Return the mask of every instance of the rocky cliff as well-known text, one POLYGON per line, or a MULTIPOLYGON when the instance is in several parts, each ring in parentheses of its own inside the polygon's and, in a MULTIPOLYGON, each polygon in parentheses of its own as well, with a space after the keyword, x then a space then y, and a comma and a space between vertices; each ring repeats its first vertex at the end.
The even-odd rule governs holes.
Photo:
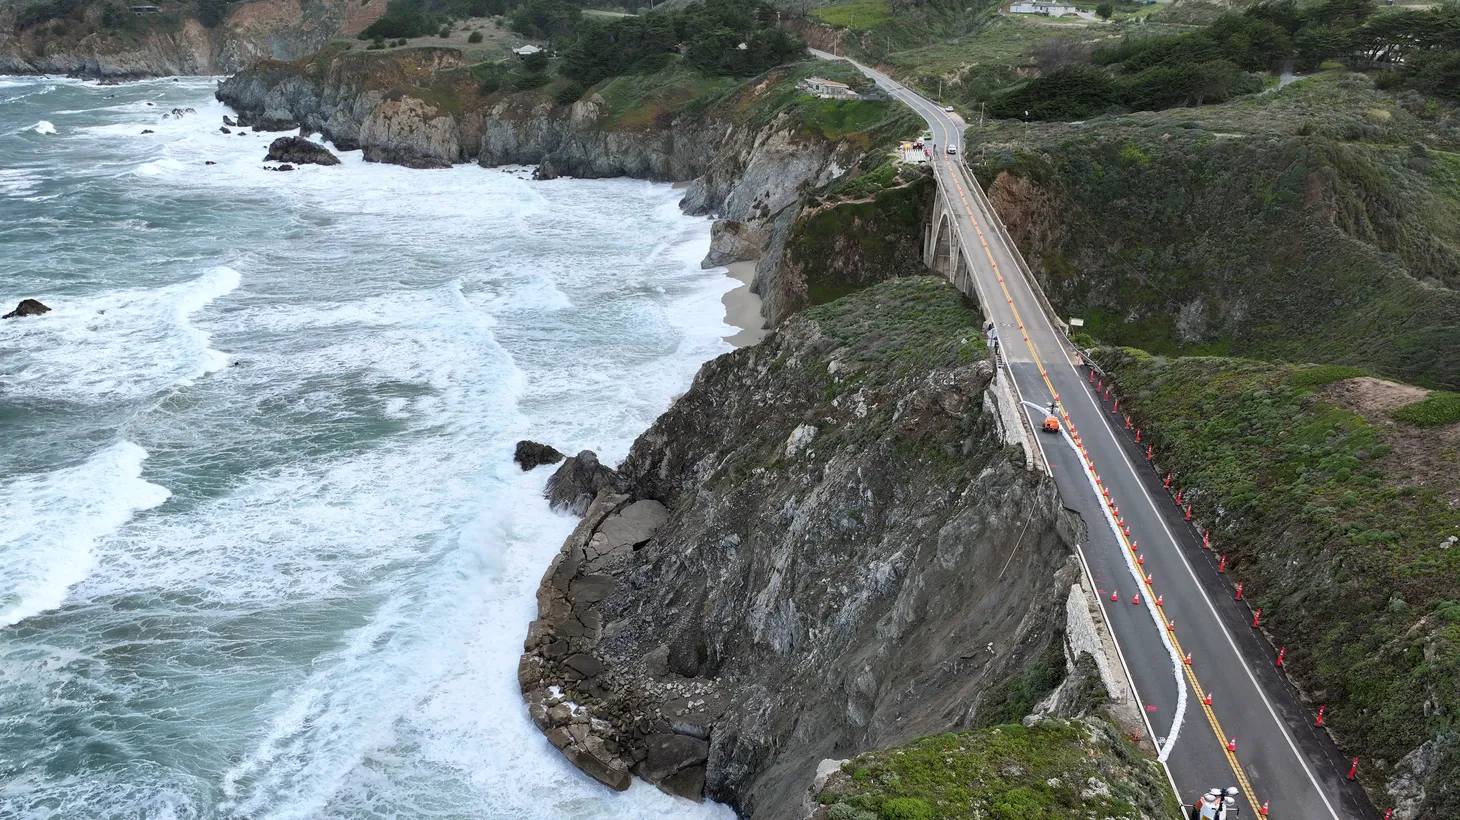
POLYGON ((673 793, 728 802, 747 817, 800 817, 818 763, 922 736, 1021 717, 1063 677, 1062 635, 1078 521, 1061 507, 1052 482, 1024 469, 1022 453, 1002 443, 986 391, 993 372, 979 340, 980 315, 945 283, 922 276, 883 283, 797 315, 765 341, 707 363, 688 392, 637 441, 620 469, 623 485, 602 489, 544 577, 518 676, 533 719, 570 760, 605 784, 623 789, 635 774, 673 793))
MULTIPOLYGON (((887 102, 809 103, 793 87, 806 74, 851 71, 823 61, 783 67, 730 89, 717 99, 692 96, 704 80, 670 69, 659 78, 669 90, 627 99, 613 81, 570 104, 554 102, 554 86, 521 93, 484 92, 475 70, 452 48, 418 48, 386 53, 327 52, 307 61, 263 63, 221 82, 217 97, 263 129, 313 129, 344 150, 362 149, 367 160, 434 168, 471 160, 483 165, 538 164, 541 178, 563 175, 585 178, 628 176, 663 181, 689 181, 681 207, 693 214, 712 214, 734 224, 717 232, 710 259, 759 259, 754 289, 762 296, 764 315, 774 326, 805 305, 805 283, 785 274, 783 251, 808 193, 859 169, 889 140, 917 130, 904 110, 887 102), (863 123, 853 130, 828 116, 828 112, 863 123), (684 95, 669 93, 686 86, 684 95)), ((655 78, 634 80, 652 87, 655 78)))
POLYGON ((108 8, 104 3, 74 4, 61 16, 39 20, 27 19, 22 3, 0 4, 0 74, 61 74, 103 78, 126 79, 175 75, 199 75, 235 72, 263 59, 296 60, 315 53, 336 36, 357 32, 385 12, 385 0, 253 0, 231 6, 225 18, 211 29, 199 22, 192 7, 162 3, 157 14, 137 15, 108 8))

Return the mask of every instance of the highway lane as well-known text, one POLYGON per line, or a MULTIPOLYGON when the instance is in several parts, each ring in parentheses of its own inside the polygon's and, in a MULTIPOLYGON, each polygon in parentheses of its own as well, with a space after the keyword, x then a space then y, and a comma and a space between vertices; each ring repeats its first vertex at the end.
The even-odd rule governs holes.
POLYGON ((1066 504, 1082 512, 1091 533, 1080 551, 1101 593, 1102 604, 1179 794, 1185 801, 1212 786, 1239 785, 1245 797, 1243 816, 1252 817, 1264 802, 1270 803, 1271 817, 1331 820, 1371 816, 1327 765, 1319 774, 1279 713, 1302 719, 1301 709, 1279 709, 1259 683, 1179 541, 1179 529, 1167 520, 1171 499, 1147 484, 1150 468, 1127 452, 1113 423, 1119 418, 1100 403, 1083 370, 1075 366, 1061 332, 1052 324, 995 225, 995 219, 959 159, 944 152, 950 142, 962 148, 963 122, 887 77, 860 66, 863 72, 926 119, 935 139, 934 170, 958 213, 958 239, 971 265, 980 300, 998 328, 1007 365, 1023 398, 1045 407, 1056 394, 1065 426, 1078 432, 1083 452, 1052 436, 1042 436, 1040 443, 1066 504), (1087 463, 1101 479, 1101 495, 1108 489, 1130 536, 1100 523, 1106 510, 1086 473, 1087 463), (1138 590, 1145 602, 1160 594, 1161 608, 1130 603, 1138 590), (1138 567, 1129 559, 1131 539, 1143 561, 1138 567), (1173 650, 1182 659, 1190 652, 1191 664, 1172 660, 1173 650), (1167 618, 1175 623, 1175 630, 1162 630, 1167 618), (1176 716, 1184 695, 1184 719, 1176 716), (1235 753, 1225 747, 1235 737, 1235 753), (1210 690, 1212 705, 1202 702, 1210 690))

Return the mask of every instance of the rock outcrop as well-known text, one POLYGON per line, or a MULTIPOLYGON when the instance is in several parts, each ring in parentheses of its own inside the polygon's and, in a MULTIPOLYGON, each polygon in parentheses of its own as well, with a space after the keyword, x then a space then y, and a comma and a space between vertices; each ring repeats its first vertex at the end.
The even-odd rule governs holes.
POLYGON ((265 161, 272 161, 299 164, 314 164, 326 166, 340 165, 340 160, 326 148, 303 137, 290 136, 275 139, 269 146, 265 161))
POLYGON ((708 362, 689 391, 636 442, 621 468, 625 485, 600 489, 544 578, 518 671, 532 719, 576 766, 615 789, 636 775, 674 794, 724 801, 755 818, 797 818, 818 763, 932 733, 975 726, 1007 709, 1002 693, 1038 659, 1060 651, 1065 597, 1078 572, 1070 552, 1080 524, 1060 506, 1052 482, 1023 468, 1023 456, 1002 443, 984 395, 993 373, 978 344, 980 316, 941 281, 919 278, 885 283, 797 316, 764 342, 708 362))
POLYGON ((544 494, 553 509, 582 516, 597 496, 604 491, 622 492, 626 485, 624 478, 611 468, 601 464, 593 451, 585 450, 579 452, 576 456, 567 458, 547 482, 544 494))
POLYGON ((702 268, 719 267, 737 262, 758 260, 763 255, 767 239, 764 232, 742 221, 721 219, 713 223, 711 231, 711 247, 701 264, 702 268))
POLYGON ((51 311, 50 308, 37 300, 28 298, 20 301, 15 309, 10 312, 0 316, 0 319, 7 319, 34 316, 38 316, 51 311))
POLYGON ((0 74, 61 74, 113 79, 129 79, 177 75, 210 75, 237 71, 263 59, 291 60, 305 58, 325 46, 334 37, 356 33, 385 12, 384 0, 256 0, 231 6, 226 18, 211 29, 192 19, 163 23, 161 15, 140 18, 124 32, 103 25, 104 3, 84 3, 69 12, 66 24, 58 30, 49 19, 24 28, 16 24, 28 4, 0 4, 0 74))
POLYGON ((528 440, 523 440, 518 442, 515 448, 513 460, 525 471, 529 471, 539 466, 547 464, 555 464, 564 459, 564 455, 551 446, 528 440))

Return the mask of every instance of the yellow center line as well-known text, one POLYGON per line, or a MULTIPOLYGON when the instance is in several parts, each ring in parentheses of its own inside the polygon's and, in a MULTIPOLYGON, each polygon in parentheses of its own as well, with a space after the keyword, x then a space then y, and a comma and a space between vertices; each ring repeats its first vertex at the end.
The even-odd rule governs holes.
MULTIPOLYGON (((1005 280, 1000 271, 960 181, 957 169, 944 157, 944 163, 948 168, 962 204, 980 240, 981 244, 1035 364, 1068 429, 1074 430, 1069 417, 1026 330, 1005 280)), ((1254 791, 1234 752, 1227 749, 1228 740, 1210 705, 1205 703, 1202 687, 1191 665, 1183 662, 1182 666, 1199 702, 1236 778, 1254 807, 1259 805, 1254 791)), ((1082 443, 1078 448, 1088 470, 1094 475, 1094 466, 1082 443)), ((1185 654, 1174 633, 1168 631, 1168 635, 1179 656, 1184 659, 1185 654)), ((1123 532, 1117 527, 1117 536, 1125 549, 1131 549, 1131 543, 1123 532)), ((1142 584, 1148 596, 1155 594, 1151 584, 1145 582, 1143 577, 1142 584)), ((945 139, 951 139, 944 128, 945 139)))

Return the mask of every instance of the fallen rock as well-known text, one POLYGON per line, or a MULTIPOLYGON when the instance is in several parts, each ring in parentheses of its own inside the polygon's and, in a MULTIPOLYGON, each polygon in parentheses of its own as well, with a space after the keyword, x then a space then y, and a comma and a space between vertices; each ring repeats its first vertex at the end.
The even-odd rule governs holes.
POLYGON ((222 120, 224 125, 227 126, 237 127, 238 125, 237 121, 227 115, 223 115, 222 120))
POLYGON ((270 145, 265 160, 297 164, 314 164, 326 166, 340 165, 340 160, 327 149, 320 145, 298 136, 286 136, 275 139, 270 145))
POLYGON ((280 172, 289 171, 295 170, 295 166, 288 164, 280 164, 275 170, 280 172))
POLYGON ((533 172, 532 178, 536 180, 545 181, 557 179, 560 175, 550 159, 544 158, 533 172))
POLYGON ((234 133, 226 126, 220 126, 220 132, 224 134, 229 134, 234 133))
POLYGON ((52 309, 35 299, 22 299, 14 310, 0 317, 0 319, 7 319, 41 315, 50 311, 52 309))
POLYGON ((214 161, 205 161, 204 165, 210 166, 218 164, 214 161))
POLYGON ((155 133, 153 130, 149 129, 143 129, 140 134, 151 134, 155 133))
POLYGON ((525 472, 545 464, 556 464, 564 458, 563 454, 551 446, 527 440, 522 440, 517 443, 513 459, 525 472))

